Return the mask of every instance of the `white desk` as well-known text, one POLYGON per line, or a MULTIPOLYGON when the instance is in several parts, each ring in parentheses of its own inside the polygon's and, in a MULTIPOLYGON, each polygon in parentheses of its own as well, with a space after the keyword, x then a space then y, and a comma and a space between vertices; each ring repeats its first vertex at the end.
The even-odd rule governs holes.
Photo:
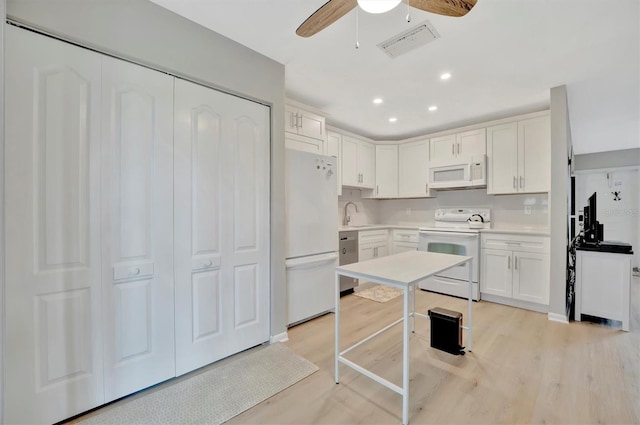
POLYGON ((412 331, 415 327, 415 316, 428 318, 427 315, 415 313, 415 291, 418 282, 439 272, 469 261, 468 326, 461 327, 467 331, 467 350, 472 350, 472 257, 436 253, 421 251, 409 251, 394 255, 342 266, 336 268, 335 280, 336 290, 335 323, 335 382, 339 384, 339 367, 340 363, 348 366, 401 395, 403 400, 402 424, 408 425, 409 395, 409 318, 412 318, 412 331), (404 314, 402 318, 367 337, 345 350, 340 351, 340 279, 341 275, 399 288, 404 289, 404 314), (345 354, 392 327, 403 321, 403 383, 401 387, 343 357, 345 354), (414 292, 410 302, 410 291, 414 292), (411 312, 408 311, 411 303, 411 312))

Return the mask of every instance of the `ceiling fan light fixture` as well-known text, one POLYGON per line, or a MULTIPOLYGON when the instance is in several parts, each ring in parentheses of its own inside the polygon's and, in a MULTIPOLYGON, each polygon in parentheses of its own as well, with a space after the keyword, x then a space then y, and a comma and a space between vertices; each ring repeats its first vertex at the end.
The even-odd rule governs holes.
POLYGON ((400 4, 401 0, 357 0, 358 5, 365 11, 369 13, 376 14, 388 12, 400 4))

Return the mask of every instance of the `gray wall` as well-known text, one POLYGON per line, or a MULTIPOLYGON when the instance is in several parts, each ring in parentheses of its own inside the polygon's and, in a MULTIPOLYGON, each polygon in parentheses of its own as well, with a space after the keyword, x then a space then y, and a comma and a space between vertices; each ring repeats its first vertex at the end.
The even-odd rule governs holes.
POLYGON ((271 105, 271 248, 271 335, 286 332, 286 292, 284 260, 284 66, 235 42, 168 11, 146 0, 7 0, 7 14, 9 18, 68 40, 147 65, 232 93, 271 105))
POLYGON ((5 0, 0 0, 0 18, 2 19, 0 23, 0 422, 4 417, 4 357, 5 335, 4 330, 5 326, 4 303, 4 294, 5 290, 4 277, 4 260, 5 262, 4 247, 4 167, 4 40, 6 3, 5 0))
POLYGON ((574 170, 583 170, 634 166, 640 165, 640 148, 630 149, 595 153, 587 154, 575 155, 574 160, 574 170))
POLYGON ((556 319, 566 318, 566 279, 568 215, 568 201, 570 194, 568 160, 571 150, 571 137, 566 86, 560 86, 550 89, 551 158, 551 189, 549 195, 549 227, 551 235, 550 240, 550 293, 549 316, 556 319))

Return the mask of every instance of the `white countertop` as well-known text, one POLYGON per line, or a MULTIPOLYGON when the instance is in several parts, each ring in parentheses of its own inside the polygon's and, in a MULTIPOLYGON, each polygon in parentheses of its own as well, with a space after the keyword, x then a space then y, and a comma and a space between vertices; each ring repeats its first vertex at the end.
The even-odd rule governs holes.
POLYGON ((460 264, 472 259, 472 257, 421 251, 408 251, 397 254, 337 267, 336 271, 352 277, 372 280, 379 283, 404 286, 412 284, 441 271, 460 264))
MULTIPOLYGON (((522 227, 507 226, 503 227, 495 227, 487 229, 478 229, 480 233, 493 233, 516 234, 536 236, 550 236, 550 232, 548 228, 530 227, 524 226, 522 227)), ((371 224, 351 226, 343 226, 339 227, 339 231, 361 231, 381 229, 393 229, 416 230, 420 228, 435 228, 433 223, 425 223, 423 224, 406 225, 384 224, 371 224)))
POLYGON ((512 234, 516 234, 536 236, 550 236, 550 232, 548 228, 517 227, 497 227, 499 228, 482 229, 481 232, 484 233, 495 233, 512 234))

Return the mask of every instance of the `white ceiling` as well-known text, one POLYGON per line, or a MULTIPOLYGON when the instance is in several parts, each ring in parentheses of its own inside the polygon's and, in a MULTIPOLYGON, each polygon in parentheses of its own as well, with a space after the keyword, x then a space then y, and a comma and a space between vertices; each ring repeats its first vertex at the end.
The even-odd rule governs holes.
POLYGON ((578 154, 640 147, 640 43, 640 9, 638 0, 480 0, 467 17, 449 18, 411 9, 412 23, 405 22, 407 7, 403 4, 387 14, 373 15, 359 11, 359 50, 354 49, 356 9, 313 37, 305 39, 295 35, 296 27, 327 0, 151 0, 285 65, 287 96, 329 113, 328 123, 377 140, 395 140, 549 107, 549 88, 563 84, 567 85, 574 152, 578 154), (425 20, 430 20, 442 38, 395 59, 389 58, 375 45, 425 20), (446 71, 453 75, 449 81, 440 81, 439 75, 446 71), (383 105, 372 105, 373 97, 383 97, 383 105), (431 105, 438 105, 436 113, 426 110, 431 105), (392 116, 399 118, 395 124, 387 120, 392 116))

